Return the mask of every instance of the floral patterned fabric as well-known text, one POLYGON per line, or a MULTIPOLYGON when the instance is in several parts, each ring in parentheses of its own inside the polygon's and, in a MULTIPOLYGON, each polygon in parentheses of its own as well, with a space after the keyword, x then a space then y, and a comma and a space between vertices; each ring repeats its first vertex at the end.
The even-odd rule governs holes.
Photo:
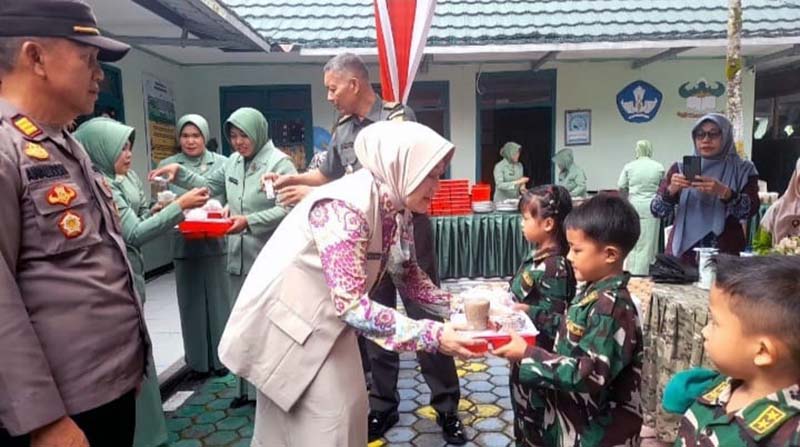
MULTIPOLYGON (((365 215, 344 201, 336 200, 322 200, 313 206, 309 218, 312 233, 319 252, 323 270, 337 313, 343 321, 385 349, 396 351, 412 351, 423 350, 433 352, 437 350, 443 324, 435 321, 411 319, 393 309, 372 301, 368 296, 366 266, 369 238, 369 224, 365 215)), ((387 195, 382 195, 380 212, 383 235, 381 268, 384 273, 389 262, 397 262, 392 278, 399 291, 416 300, 427 310, 437 315, 449 316, 450 294, 438 289, 418 266, 413 256, 408 260, 392 260, 389 254, 398 237, 405 238, 404 245, 409 245, 413 254, 413 239, 407 225, 403 225, 398 232, 398 217, 403 217, 393 207, 387 195)))

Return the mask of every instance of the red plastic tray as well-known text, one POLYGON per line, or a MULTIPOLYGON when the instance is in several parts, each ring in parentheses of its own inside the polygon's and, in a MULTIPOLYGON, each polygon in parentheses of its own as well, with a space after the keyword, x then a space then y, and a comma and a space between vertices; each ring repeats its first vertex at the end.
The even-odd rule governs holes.
POLYGON ((225 236, 227 231, 232 226, 233 221, 226 219, 218 219, 220 220, 198 221, 186 221, 179 223, 178 227, 180 231, 186 239, 220 238, 225 236))
MULTIPOLYGON (((495 336, 476 336, 475 339, 482 339, 487 341, 487 345, 481 346, 472 346, 468 347, 469 350, 476 353, 484 353, 488 352, 488 346, 492 346, 492 349, 496 349, 504 345, 509 343, 511 339, 510 335, 505 335, 499 334, 495 336)), ((536 340, 536 335, 521 335, 521 336, 529 346, 535 346, 536 340)))

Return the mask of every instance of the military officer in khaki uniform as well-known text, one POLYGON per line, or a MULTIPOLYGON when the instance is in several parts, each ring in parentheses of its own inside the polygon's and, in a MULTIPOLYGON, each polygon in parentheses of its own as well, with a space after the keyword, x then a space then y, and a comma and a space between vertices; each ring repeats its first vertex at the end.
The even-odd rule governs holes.
POLYGON ((3 0, 0 6, 0 192, 0 345, 0 446, 131 446, 134 432, 134 398, 143 378, 150 347, 140 303, 136 294, 111 190, 101 174, 94 171, 85 150, 65 129, 78 115, 92 113, 103 76, 99 61, 114 61, 123 57, 130 47, 100 36, 94 16, 86 4, 68 0, 3 0))
MULTIPOLYGON (((313 187, 338 179, 361 168, 353 146, 359 132, 374 122, 389 120, 415 120, 413 109, 398 103, 383 101, 372 89, 366 67, 361 59, 353 54, 345 53, 331 59, 324 68, 324 80, 329 100, 341 115, 331 139, 325 162, 317 169, 302 174, 281 176, 269 175, 265 179, 272 179, 279 194, 279 200, 285 205, 292 205, 300 201, 313 187)), ((378 439, 399 420, 397 382, 399 371, 399 357, 397 353, 386 350, 371 342, 360 339, 364 367, 371 370, 372 382, 370 393, 369 441, 378 439)), ((431 390, 431 404, 438 413, 438 423, 442 426, 444 439, 449 443, 460 445, 466 442, 463 427, 457 415, 457 407, 460 396, 459 382, 453 358, 442 354, 419 352, 418 357, 423 374, 431 390)), ((438 284, 431 224, 426 214, 415 214, 413 220, 415 245, 418 264, 438 284)), ((397 291, 388 275, 377 286, 371 298, 384 305, 394 308, 397 302, 397 291)), ((402 297, 408 315, 413 318, 432 318, 413 301, 402 297)))

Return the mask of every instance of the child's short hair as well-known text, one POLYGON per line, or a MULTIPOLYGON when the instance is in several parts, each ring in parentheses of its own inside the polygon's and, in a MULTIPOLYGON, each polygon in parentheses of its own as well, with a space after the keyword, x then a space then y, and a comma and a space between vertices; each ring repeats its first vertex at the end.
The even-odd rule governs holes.
POLYGON ((589 238, 602 245, 611 245, 619 247, 624 257, 631 251, 637 242, 640 234, 640 228, 639 217, 635 209, 625 200, 615 195, 602 193, 595 196, 573 209, 567 218, 565 223, 566 229, 582 230, 589 238))
POLYGON ((520 213, 526 212, 535 218, 553 218, 556 226, 556 236, 561 246, 562 250, 568 250, 568 245, 566 239, 566 231, 564 227, 564 223, 567 216, 572 211, 572 200, 569 191, 564 187, 557 185, 540 185, 524 192, 518 206, 520 213))
POLYGON ((711 261, 716 267, 715 285, 729 296, 729 308, 741 320, 743 329, 747 333, 762 333, 777 336, 786 343, 796 365, 800 368, 800 332, 797 328, 800 317, 800 257, 792 256, 773 256, 739 257, 727 255, 717 255, 711 261))

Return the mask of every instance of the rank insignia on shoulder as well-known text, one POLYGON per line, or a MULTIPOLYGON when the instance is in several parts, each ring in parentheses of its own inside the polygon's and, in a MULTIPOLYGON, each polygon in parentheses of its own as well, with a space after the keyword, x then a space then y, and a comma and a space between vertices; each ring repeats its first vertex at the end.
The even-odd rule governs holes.
POLYGON ((24 151, 25 155, 33 159, 41 161, 48 160, 50 156, 47 150, 41 145, 37 143, 31 142, 27 142, 24 151))
POLYGON ((533 276, 531 274, 528 270, 525 270, 522 274, 522 281, 525 286, 525 287, 529 288, 533 286, 534 282, 533 276))
POLYGON ((350 120, 353 116, 354 115, 345 115, 341 117, 340 117, 337 123, 337 126, 345 123, 350 120))
POLYGON ((773 405, 769 405, 755 420, 747 426, 756 433, 762 435, 771 431, 782 423, 787 419, 787 413, 773 405))
POLYGON ((32 120, 27 117, 23 115, 17 115, 11 120, 15 128, 24 135, 31 138, 36 137, 42 134, 42 130, 35 125, 32 120))
POLYGON ((702 398, 711 403, 716 402, 722 394, 730 385, 728 381, 724 380, 716 386, 710 391, 703 395, 702 398))
POLYGON ((582 337, 585 332, 585 328, 567 319, 566 322, 566 328, 568 332, 574 336, 578 337, 582 337))
POLYGON ((67 211, 59 218, 58 225, 59 229, 66 238, 71 239, 78 237, 83 233, 84 228, 84 224, 81 216, 73 211, 67 211))
POLYGON ((59 184, 51 187, 47 194, 47 202, 52 205, 62 205, 68 207, 77 196, 77 192, 70 186, 62 184, 59 184))
POLYGON ((591 292, 578 303, 578 306, 583 306, 598 300, 599 296, 599 295, 596 290, 591 292))

